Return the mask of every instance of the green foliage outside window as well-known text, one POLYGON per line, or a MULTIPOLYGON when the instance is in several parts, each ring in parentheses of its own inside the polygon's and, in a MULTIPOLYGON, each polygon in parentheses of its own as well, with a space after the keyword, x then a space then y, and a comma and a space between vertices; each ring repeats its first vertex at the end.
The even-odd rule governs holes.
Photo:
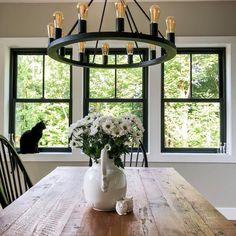
MULTIPOLYGON (((133 69, 89 69, 89 98, 94 99, 96 101, 89 103, 89 112, 101 111, 103 114, 108 115, 110 114, 115 116, 119 116, 125 113, 131 113, 137 115, 143 121, 143 103, 135 101, 135 99, 143 99, 143 72, 142 68, 135 68, 133 69), (132 102, 125 101, 119 102, 111 101, 115 99, 133 99, 132 102), (98 101, 95 99, 109 99, 104 102, 98 101)), ((124 55, 117 55, 116 58, 116 63, 119 64, 128 58, 124 55)), ((101 64, 102 60, 102 56, 96 56, 96 62, 101 64)), ((134 61, 139 60, 139 56, 134 54, 134 61)), ((112 64, 115 60, 115 56, 111 56, 112 64)), ((92 60, 94 56, 90 56, 90 60, 92 60)))
POLYGON ((220 84, 219 71, 219 53, 186 53, 177 54, 175 58, 164 64, 164 94, 163 98, 164 108, 164 148, 219 148, 221 127, 221 100, 219 100, 219 88, 220 84))
POLYGON ((27 53, 22 55, 21 54, 17 55, 17 71, 15 81, 17 85, 17 93, 15 109, 15 136, 16 144, 19 148, 19 141, 20 137, 25 131, 30 129, 38 122, 42 120, 46 123, 46 130, 44 130, 42 139, 40 140, 39 147, 68 147, 68 138, 67 136, 69 124, 69 111, 70 89, 70 66, 57 62, 46 55, 37 53, 37 55, 27 55, 27 53), (27 99, 33 99, 31 102, 27 99), (20 101, 20 99, 24 99, 24 101, 20 101), (47 101, 47 99, 51 99, 51 101, 47 101), (63 99, 63 101, 57 100, 59 99, 63 99))

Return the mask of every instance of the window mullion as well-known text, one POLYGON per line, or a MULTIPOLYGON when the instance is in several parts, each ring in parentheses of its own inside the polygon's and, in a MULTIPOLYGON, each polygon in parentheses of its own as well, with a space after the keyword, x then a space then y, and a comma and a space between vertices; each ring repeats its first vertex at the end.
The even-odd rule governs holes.
POLYGON ((192 54, 190 54, 190 98, 192 98, 192 54))
MULTIPOLYGON (((117 98, 117 69, 115 69, 115 98, 117 98)), ((117 64, 117 55, 115 55, 115 64, 117 64)))
POLYGON ((42 98, 45 98, 45 55, 43 55, 43 66, 42 70, 43 68, 42 79, 42 98))

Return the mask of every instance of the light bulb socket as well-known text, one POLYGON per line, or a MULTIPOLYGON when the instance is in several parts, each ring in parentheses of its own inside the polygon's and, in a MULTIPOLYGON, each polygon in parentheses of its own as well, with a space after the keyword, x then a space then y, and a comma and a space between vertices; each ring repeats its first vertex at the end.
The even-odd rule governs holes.
POLYGON ((64 57, 65 55, 65 47, 61 47, 58 51, 58 53, 59 55, 64 57))
POLYGON ((103 55, 103 64, 106 65, 108 64, 108 55, 103 55))
POLYGON ((170 32, 168 33, 167 34, 167 39, 174 44, 175 44, 175 33, 171 32, 170 32))
POLYGON ((116 32, 124 32, 124 18, 116 18, 116 32))
POLYGON ((150 23, 150 35, 154 36, 158 36, 158 23, 150 23))
POLYGON ((84 53, 80 52, 79 55, 79 62, 82 62, 83 64, 84 60, 84 53))
POLYGON ((85 20, 79 19, 78 22, 78 32, 81 33, 86 33, 87 31, 87 21, 85 20))
POLYGON ((52 37, 48 38, 48 44, 52 43, 54 40, 54 38, 50 38, 52 37))
POLYGON ((150 60, 152 60, 156 58, 156 50, 150 50, 150 60))
POLYGON ((128 57, 128 64, 132 64, 133 62, 133 55, 129 54, 128 57))
POLYGON ((60 28, 55 28, 55 39, 61 38, 62 36, 62 29, 60 28))

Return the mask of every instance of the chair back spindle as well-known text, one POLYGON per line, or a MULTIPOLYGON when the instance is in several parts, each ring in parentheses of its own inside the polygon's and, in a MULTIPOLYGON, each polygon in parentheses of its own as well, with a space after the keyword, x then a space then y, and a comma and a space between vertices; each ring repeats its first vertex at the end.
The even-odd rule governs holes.
MULTIPOLYGON (((125 153, 122 157, 123 159, 123 163, 124 167, 125 167, 127 163, 129 167, 148 167, 148 161, 146 151, 144 146, 142 142, 140 142, 138 147, 136 148, 132 146, 129 153, 125 153)), ((92 162, 91 157, 89 161, 89 166, 92 166, 92 162)))
POLYGON ((0 202, 3 208, 10 204, 12 202, 20 196, 31 187, 32 187, 32 183, 19 157, 15 149, 10 143, 4 136, 0 135, 0 202))

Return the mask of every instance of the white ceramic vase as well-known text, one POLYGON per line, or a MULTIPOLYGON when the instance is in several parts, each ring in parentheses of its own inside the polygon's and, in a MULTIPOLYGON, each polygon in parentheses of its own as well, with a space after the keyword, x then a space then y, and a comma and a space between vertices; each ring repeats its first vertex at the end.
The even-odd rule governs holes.
POLYGON ((83 186, 85 199, 95 210, 106 211, 110 211, 114 210, 116 205, 116 201, 117 201, 125 197, 127 188, 126 177, 122 169, 118 168, 114 163, 114 159, 109 159, 108 155, 108 151, 106 147, 101 151, 101 157, 98 164, 94 162, 92 166, 85 173, 83 186))

